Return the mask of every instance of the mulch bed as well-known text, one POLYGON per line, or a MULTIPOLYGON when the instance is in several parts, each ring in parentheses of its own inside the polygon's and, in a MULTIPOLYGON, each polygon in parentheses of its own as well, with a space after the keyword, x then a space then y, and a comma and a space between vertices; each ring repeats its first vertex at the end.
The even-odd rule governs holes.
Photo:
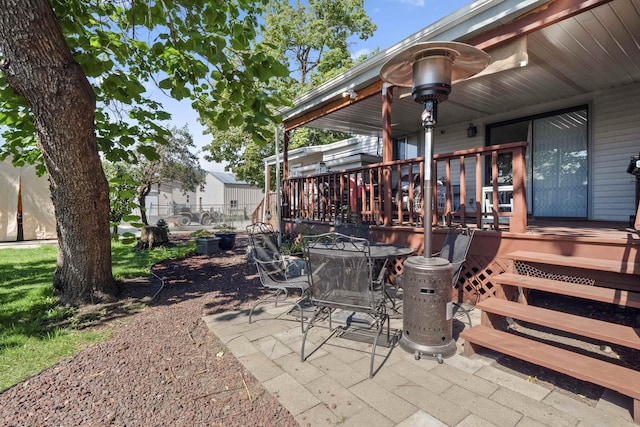
MULTIPOLYGON (((88 327, 113 330, 112 339, 84 349, 74 356, 0 393, 0 426, 86 426, 143 426, 298 425, 290 413, 249 373, 208 329, 201 319, 203 315, 251 307, 251 302, 263 293, 253 266, 244 263, 246 240, 239 236, 235 249, 212 256, 197 256, 156 266, 153 271, 165 281, 163 290, 159 280, 129 280, 122 284, 123 297, 118 303, 91 307, 84 310, 87 319, 97 318, 91 312, 100 312, 101 316, 88 327)), ((174 233, 173 240, 185 240, 186 236, 174 233)))

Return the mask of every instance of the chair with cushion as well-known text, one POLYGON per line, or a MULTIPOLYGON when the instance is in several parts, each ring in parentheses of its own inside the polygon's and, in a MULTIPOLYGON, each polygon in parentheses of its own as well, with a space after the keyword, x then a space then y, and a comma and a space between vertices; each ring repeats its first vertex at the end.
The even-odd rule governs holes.
POLYGON ((304 319, 301 303, 306 300, 309 286, 308 278, 305 272, 306 262, 299 258, 280 255, 277 245, 277 235, 273 230, 270 225, 262 223, 248 225, 247 230, 251 243, 247 258, 254 263, 262 285, 273 292, 256 301, 249 312, 249 323, 251 323, 254 310, 260 305, 267 302, 280 303, 292 304, 296 306, 300 314, 301 329, 304 330, 304 319), (296 299, 289 299, 289 291, 300 291, 300 297, 296 299))

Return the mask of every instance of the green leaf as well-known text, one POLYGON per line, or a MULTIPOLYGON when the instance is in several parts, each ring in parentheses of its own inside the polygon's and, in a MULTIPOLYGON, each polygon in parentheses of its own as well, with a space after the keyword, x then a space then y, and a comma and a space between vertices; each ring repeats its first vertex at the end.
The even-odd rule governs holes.
POLYGON ((158 87, 162 89, 171 89, 173 86, 173 80, 169 78, 167 78, 162 80, 158 83, 158 87))
POLYGON ((138 152, 144 156, 147 160, 152 161, 159 160, 160 156, 154 146, 140 145, 137 149, 138 152))

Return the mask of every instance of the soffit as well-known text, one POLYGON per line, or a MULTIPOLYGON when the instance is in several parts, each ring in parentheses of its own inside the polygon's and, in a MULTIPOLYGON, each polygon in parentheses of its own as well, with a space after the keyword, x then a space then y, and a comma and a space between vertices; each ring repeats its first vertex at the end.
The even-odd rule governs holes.
MULTIPOLYGON (((448 100, 439 105, 438 126, 470 121, 486 116, 497 115, 523 108, 607 89, 640 81, 640 0, 615 0, 554 24, 526 36, 528 60, 527 66, 469 79, 455 83, 448 100)), ((375 95, 308 123, 305 126, 381 137, 381 119, 382 97, 375 95)), ((393 137, 400 137, 420 131, 420 115, 423 107, 414 101, 405 88, 394 88, 391 119, 393 137)))

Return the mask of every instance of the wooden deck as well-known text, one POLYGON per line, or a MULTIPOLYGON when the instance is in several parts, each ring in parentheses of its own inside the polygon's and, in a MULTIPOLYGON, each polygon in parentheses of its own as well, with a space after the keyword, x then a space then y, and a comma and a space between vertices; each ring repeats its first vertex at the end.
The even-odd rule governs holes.
POLYGON ((629 227, 629 223, 615 222, 585 221, 563 221, 541 220, 529 220, 527 229, 527 233, 538 235, 547 236, 594 239, 625 240, 623 241, 634 240, 640 244, 640 231, 629 227))

